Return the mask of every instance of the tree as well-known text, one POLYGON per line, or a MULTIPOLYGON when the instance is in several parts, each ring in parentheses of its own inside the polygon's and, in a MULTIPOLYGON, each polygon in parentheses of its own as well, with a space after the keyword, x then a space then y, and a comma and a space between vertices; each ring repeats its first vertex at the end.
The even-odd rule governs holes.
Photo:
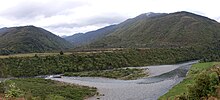
POLYGON ((60 51, 60 55, 63 55, 64 54, 63 51, 60 51))

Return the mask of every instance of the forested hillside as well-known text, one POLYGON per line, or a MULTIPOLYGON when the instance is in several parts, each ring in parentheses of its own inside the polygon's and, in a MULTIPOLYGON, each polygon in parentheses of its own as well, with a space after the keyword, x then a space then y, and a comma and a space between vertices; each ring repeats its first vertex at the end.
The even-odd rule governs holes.
POLYGON ((107 48, 112 47, 110 48, 119 47, 125 48, 130 47, 135 47, 160 48, 167 47, 165 48, 176 47, 185 47, 202 45, 218 41, 220 37, 220 25, 217 21, 210 19, 206 17, 183 11, 184 12, 179 12, 167 14, 153 14, 155 16, 150 16, 151 14, 143 14, 132 19, 130 19, 117 25, 117 29, 103 38, 91 43, 88 47, 91 48, 107 48))
POLYGON ((42 52, 54 50, 62 50, 67 49, 71 47, 71 44, 65 40, 59 37, 44 29, 33 26, 21 26, 23 27, 18 27, 4 28, 0 29, 0 54, 4 54, 21 53, 40 52, 42 52))

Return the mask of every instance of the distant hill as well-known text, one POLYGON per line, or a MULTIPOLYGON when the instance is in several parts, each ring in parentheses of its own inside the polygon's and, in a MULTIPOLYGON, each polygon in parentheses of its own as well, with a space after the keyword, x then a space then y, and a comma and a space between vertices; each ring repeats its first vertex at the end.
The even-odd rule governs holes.
POLYGON ((4 28, 0 29, 0 54, 15 53, 22 53, 39 52, 43 52, 53 50, 62 50, 67 49, 71 47, 71 44, 65 40, 44 29, 38 27, 32 26, 20 26, 22 27, 18 27, 4 28))
MULTIPOLYGON (((216 21, 203 16, 197 15, 189 12, 181 11, 183 12, 169 13, 171 14, 161 13, 150 13, 142 14, 134 18, 130 19, 127 20, 115 26, 114 30, 109 30, 106 35, 105 34, 103 38, 96 39, 98 40, 92 42, 88 45, 86 45, 90 48, 102 48, 129 47, 145 47, 149 48, 174 47, 182 47, 199 45, 210 44, 220 39, 220 24, 216 21)), ((93 31, 94 34, 97 31, 93 31)), ((104 31, 102 34, 105 33, 104 31)), ((86 38, 81 39, 82 40, 86 38)))
POLYGON ((93 31, 92 31, 85 33, 78 33, 71 36, 64 37, 64 39, 65 39, 70 42, 76 47, 77 46, 85 45, 95 41, 104 37, 110 33, 114 32, 116 29, 117 28, 116 25, 111 25, 106 27, 93 31))

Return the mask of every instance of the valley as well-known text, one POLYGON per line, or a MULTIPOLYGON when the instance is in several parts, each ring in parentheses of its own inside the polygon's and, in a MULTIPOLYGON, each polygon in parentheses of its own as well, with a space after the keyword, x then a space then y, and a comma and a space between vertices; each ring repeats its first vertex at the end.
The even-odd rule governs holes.
POLYGON ((33 25, 10 27, 0 28, 0 99, 43 100, 135 100, 174 100, 178 99, 182 100, 198 100, 204 98, 220 98, 218 94, 220 81, 219 75, 220 49, 220 23, 210 18, 189 12, 183 11, 169 13, 144 13, 116 24, 112 24, 99 29, 83 33, 79 33, 68 36, 62 38, 47 30, 33 25))

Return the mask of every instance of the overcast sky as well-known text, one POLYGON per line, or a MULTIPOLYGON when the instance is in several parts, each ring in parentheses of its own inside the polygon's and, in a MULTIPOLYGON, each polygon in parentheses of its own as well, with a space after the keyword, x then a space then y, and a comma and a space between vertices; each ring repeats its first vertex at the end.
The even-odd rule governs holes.
POLYGON ((139 15, 140 14, 149 12, 168 13, 179 11, 187 11, 206 16, 215 20, 220 21, 220 11, 219 13, 220 5, 220 0, 1 0, 0 7, 0 28, 4 27, 8 27, 29 25, 33 25, 44 28, 60 36, 65 35, 71 35, 77 33, 81 33, 97 29, 108 25, 115 24, 119 23, 125 20, 139 15))

